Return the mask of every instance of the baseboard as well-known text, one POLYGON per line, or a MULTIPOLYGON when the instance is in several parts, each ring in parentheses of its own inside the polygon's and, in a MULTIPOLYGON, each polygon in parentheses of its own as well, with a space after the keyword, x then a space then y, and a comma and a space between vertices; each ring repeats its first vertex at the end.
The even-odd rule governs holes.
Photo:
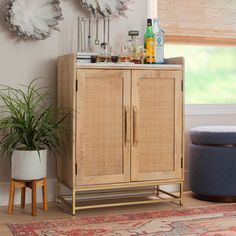
MULTIPOLYGON (((9 182, 7 183, 0 183, 0 206, 7 206, 8 204, 9 191, 9 187, 10 183, 9 182)), ((54 202, 56 198, 56 184, 57 180, 55 179, 47 179, 48 198, 48 202, 54 202)), ((20 190, 18 189, 17 188, 15 192, 15 196, 14 203, 17 204, 15 205, 20 204, 20 190)), ((42 193, 41 188, 37 188, 37 203, 43 202, 42 201, 42 193)), ((26 196, 26 203, 31 203, 31 190, 29 189, 27 189, 26 196)))

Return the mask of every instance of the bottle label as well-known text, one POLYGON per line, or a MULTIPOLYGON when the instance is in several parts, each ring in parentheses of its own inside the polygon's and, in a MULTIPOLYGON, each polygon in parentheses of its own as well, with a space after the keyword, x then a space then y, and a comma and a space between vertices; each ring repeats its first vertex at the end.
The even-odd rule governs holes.
POLYGON ((155 38, 147 38, 146 41, 146 62, 149 63, 155 63, 155 47, 156 41, 155 43, 155 38))
POLYGON ((162 35, 156 35, 156 46, 155 61, 156 64, 163 63, 164 63, 164 37, 163 39, 162 35))
POLYGON ((159 36, 156 37, 157 46, 160 46, 158 47, 163 46, 163 37, 159 36))

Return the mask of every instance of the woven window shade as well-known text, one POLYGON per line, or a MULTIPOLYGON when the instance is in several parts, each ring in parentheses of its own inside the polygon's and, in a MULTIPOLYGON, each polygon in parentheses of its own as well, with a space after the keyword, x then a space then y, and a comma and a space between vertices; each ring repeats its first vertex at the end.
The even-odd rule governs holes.
POLYGON ((160 23, 166 34, 166 42, 176 43, 205 44, 234 45, 236 45, 236 0, 184 0, 180 1, 172 0, 158 0, 158 18, 160 19, 160 23))

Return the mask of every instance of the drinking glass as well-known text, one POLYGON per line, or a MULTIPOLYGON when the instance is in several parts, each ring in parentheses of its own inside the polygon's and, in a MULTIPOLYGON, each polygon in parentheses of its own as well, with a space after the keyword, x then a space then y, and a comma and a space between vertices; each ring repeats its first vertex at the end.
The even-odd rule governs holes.
POLYGON ((119 58, 119 62, 129 62, 130 58, 128 47, 127 45, 122 45, 124 46, 121 46, 119 58))
POLYGON ((99 47, 98 58, 98 62, 111 62, 111 54, 112 50, 111 46, 107 45, 101 45, 100 49, 99 47))

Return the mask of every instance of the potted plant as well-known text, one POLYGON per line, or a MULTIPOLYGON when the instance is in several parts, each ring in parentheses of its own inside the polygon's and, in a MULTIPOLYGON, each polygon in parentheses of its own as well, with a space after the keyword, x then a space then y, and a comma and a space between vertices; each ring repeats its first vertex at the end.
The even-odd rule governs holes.
POLYGON ((2 138, 0 141, 0 151, 12 157, 11 162, 12 169, 11 176, 14 179, 26 180, 41 179, 46 177, 47 173, 47 151, 49 150, 55 152, 61 145, 61 125, 66 116, 62 116, 58 121, 58 110, 52 102, 52 95, 42 87, 38 86, 38 79, 36 79, 31 81, 28 86, 22 86, 20 89, 7 86, 3 86, 0 90, 0 99, 4 109, 2 111, 3 117, 0 118, 0 129, 4 129, 4 133, 2 138))

